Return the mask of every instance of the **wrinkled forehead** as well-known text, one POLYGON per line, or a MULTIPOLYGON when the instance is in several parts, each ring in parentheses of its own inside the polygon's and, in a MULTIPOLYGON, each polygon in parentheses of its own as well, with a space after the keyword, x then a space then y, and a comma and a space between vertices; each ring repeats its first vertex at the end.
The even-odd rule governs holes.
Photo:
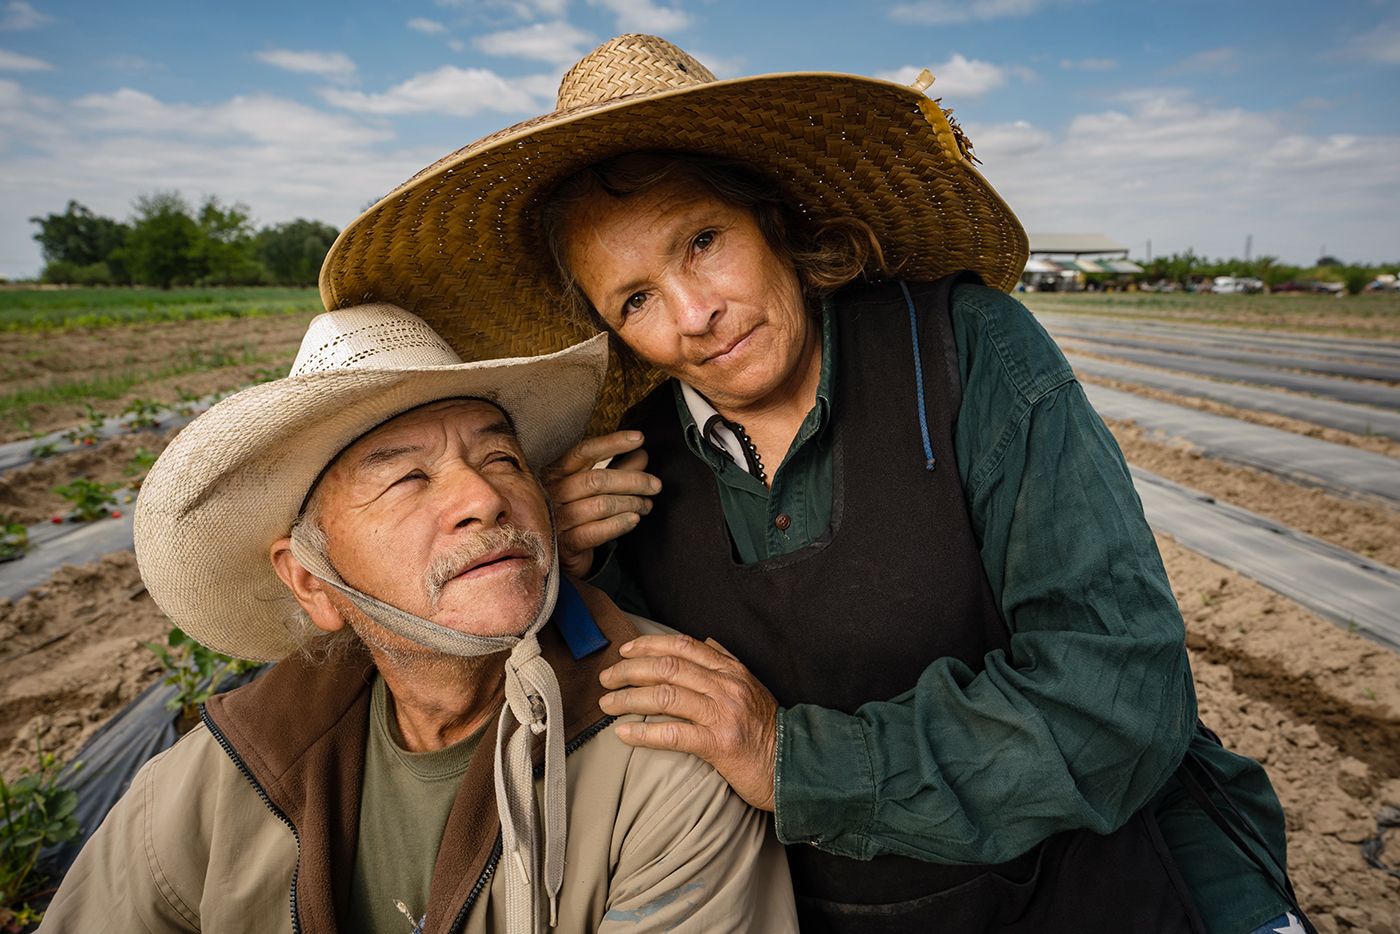
POLYGON ((505 440, 517 448, 519 444, 514 425, 508 413, 493 401, 475 396, 435 400, 400 413, 372 428, 347 445, 323 470, 310 487, 303 503, 303 509, 329 475, 352 477, 404 455, 415 448, 415 436, 420 439, 425 434, 450 429, 474 439, 488 436, 505 440))

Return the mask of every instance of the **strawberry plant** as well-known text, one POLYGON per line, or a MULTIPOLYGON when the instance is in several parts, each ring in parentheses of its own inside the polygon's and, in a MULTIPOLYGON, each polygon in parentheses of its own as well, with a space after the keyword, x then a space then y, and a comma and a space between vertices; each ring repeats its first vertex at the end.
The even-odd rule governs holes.
POLYGON ((74 814, 78 799, 76 791, 58 787, 57 780, 64 767, 56 758, 37 747, 38 771, 25 771, 12 783, 0 776, 0 930, 19 931, 40 920, 42 915, 27 904, 28 900, 45 895, 43 885, 46 880, 36 870, 40 853, 47 846, 76 838, 80 830, 74 814))
POLYGON ((117 488, 117 484, 100 483, 86 478, 77 478, 68 484, 54 488, 54 492, 73 503, 73 518, 79 521, 93 521, 107 515, 116 502, 113 492, 117 488))
POLYGON ((3 528, 3 533, 0 537, 0 561, 7 561, 16 559, 23 556, 27 552, 28 544, 27 529, 22 523, 6 522, 0 528, 3 528))
POLYGON ((198 706, 216 692, 224 679, 254 669, 257 663, 229 657, 213 651, 190 638, 177 627, 172 627, 167 636, 165 645, 149 642, 140 643, 156 656, 167 673, 162 682, 176 688, 176 693, 165 703, 168 710, 180 712, 179 725, 183 732, 198 722, 198 706))
POLYGON ((124 469, 124 474, 128 476, 134 476, 145 473, 153 464, 156 459, 156 455, 145 447, 140 447, 134 453, 131 459, 124 469))
POLYGON ((31 449, 30 456, 37 460, 49 457, 58 453, 58 444, 54 441, 36 443, 31 449))
POLYGON ((63 439, 73 444, 89 446, 95 444, 101 436, 105 422, 104 416, 93 407, 91 403, 84 403, 86 423, 75 427, 66 432, 62 435, 63 439))
POLYGON ((153 400, 141 399, 134 399, 123 411, 124 424, 128 430, 133 431, 158 427, 159 423, 158 416, 162 410, 161 406, 153 400))

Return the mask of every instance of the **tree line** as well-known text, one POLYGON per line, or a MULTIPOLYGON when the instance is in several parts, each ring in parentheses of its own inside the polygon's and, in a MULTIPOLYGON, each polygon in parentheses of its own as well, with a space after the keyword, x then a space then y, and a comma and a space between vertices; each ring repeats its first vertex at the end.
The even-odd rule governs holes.
POLYGON ((45 263, 42 282, 83 285, 144 285, 165 288, 180 285, 315 285, 323 258, 339 232, 324 222, 301 219, 255 229, 248 206, 239 203, 225 205, 211 195, 195 209, 177 192, 158 192, 137 197, 128 222, 101 216, 72 199, 64 212, 29 219, 40 228, 33 238, 39 242, 45 263))
POLYGON ((1264 256, 1248 259, 1209 259, 1188 250, 1166 256, 1159 256, 1149 261, 1138 260, 1144 271, 1138 278, 1148 282, 1169 281, 1185 286, 1193 282, 1220 276, 1245 277, 1259 279, 1271 290, 1285 285, 1319 282, 1341 283, 1350 294, 1358 294, 1381 273, 1396 273, 1400 263, 1370 265, 1347 263, 1333 256, 1322 256, 1313 266, 1299 266, 1283 263, 1276 257, 1264 256))

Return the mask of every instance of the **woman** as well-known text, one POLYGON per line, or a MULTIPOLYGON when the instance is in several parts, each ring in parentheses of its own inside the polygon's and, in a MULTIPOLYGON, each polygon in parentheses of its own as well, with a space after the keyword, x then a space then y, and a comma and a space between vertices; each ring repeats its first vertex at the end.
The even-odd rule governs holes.
POLYGON ((625 356, 613 404, 636 402, 657 371, 670 378, 631 411, 636 430, 585 440, 549 477, 567 569, 620 591, 624 572, 659 619, 700 639, 637 640, 605 677, 610 712, 672 713, 678 723, 623 735, 628 742, 685 749, 709 760, 754 806, 775 810, 807 930, 1252 930, 1287 907, 1265 859, 1236 848, 1172 779, 1188 746, 1268 836, 1266 849, 1282 862, 1282 815, 1260 767, 1213 745, 1198 729, 1180 618, 1121 456, 1051 341, 1013 300, 976 280, 1008 289, 1024 265, 1025 239, 1014 217, 972 166, 965 138, 920 91, 842 75, 794 75, 716 82, 698 62, 661 40, 631 35, 603 45, 565 76, 556 113, 473 144, 409 181, 344 232, 322 272, 328 306, 367 293, 412 306, 453 340, 480 353, 545 348, 553 310, 537 285, 551 256, 565 297, 610 331, 625 356), (452 295, 498 293, 510 312, 494 320, 455 320, 452 295), (631 528, 598 569, 592 551, 631 528), (891 269, 902 278, 866 283, 862 275, 891 269), (618 470, 594 470, 594 461, 615 454, 618 470))

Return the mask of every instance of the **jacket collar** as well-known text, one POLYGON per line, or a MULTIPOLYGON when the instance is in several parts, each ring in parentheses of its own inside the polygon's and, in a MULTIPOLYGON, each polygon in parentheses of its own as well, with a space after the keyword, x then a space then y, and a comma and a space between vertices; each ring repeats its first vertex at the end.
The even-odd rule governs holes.
MULTIPOLYGON (((334 662, 314 666, 299 656, 287 658, 251 684, 208 700, 206 718, 230 754, 276 814, 292 825, 300 853, 292 891, 302 932, 335 932, 337 918, 346 918, 358 830, 358 813, 374 666, 366 652, 358 651, 334 662)), ((606 596, 589 586, 564 579, 552 620, 539 634, 542 655, 552 664, 561 686, 567 744, 607 717, 597 705, 603 692, 598 673, 621 658, 616 648, 638 634, 634 626, 606 596)), ((495 726, 477 747, 449 814, 433 872, 426 931, 447 931, 467 901, 493 854, 499 831, 492 771, 495 726)))

